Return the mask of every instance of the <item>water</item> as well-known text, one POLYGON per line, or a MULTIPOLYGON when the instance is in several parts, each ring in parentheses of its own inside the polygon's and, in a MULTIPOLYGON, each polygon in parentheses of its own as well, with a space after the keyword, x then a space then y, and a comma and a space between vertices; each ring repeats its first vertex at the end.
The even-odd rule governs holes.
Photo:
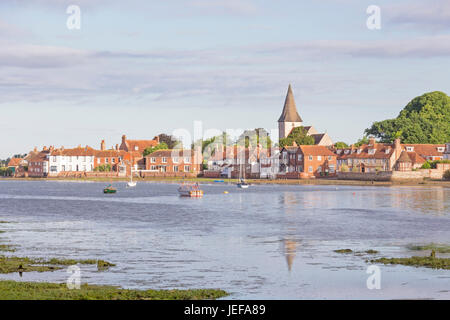
MULTIPOLYGON (((381 256, 396 257, 426 254, 407 250, 409 244, 450 243, 450 189, 435 187, 290 186, 272 185, 251 186, 247 191, 222 183, 202 185, 205 195, 202 199, 179 198, 176 191, 178 184, 138 183, 137 188, 127 189, 125 183, 115 183, 119 193, 106 195, 101 192, 105 183, 87 182, 32 181, 7 181, 0 181, 0 220, 13 221, 7 224, 0 224, 0 242, 20 245, 14 256, 73 258, 77 259, 94 258, 107 260, 117 265, 108 271, 98 272, 95 266, 81 266, 82 282, 116 285, 132 289, 205 288, 220 288, 232 293, 227 299, 393 299, 401 298, 450 299, 450 271, 402 266, 381 266, 381 290, 370 290, 366 287, 368 259, 381 256), (372 248, 381 252, 377 255, 343 255, 332 251, 345 248, 364 251, 372 248)), ((13 279, 19 281, 44 281, 65 282, 69 276, 65 270, 44 273, 25 273, 21 279, 17 274, 0 275, 0 279, 13 279)))

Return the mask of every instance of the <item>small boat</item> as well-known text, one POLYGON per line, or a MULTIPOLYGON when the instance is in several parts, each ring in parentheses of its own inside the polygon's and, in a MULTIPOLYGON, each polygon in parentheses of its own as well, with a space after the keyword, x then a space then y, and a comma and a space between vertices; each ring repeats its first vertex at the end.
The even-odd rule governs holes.
POLYGON ((185 197, 194 197, 199 198, 203 196, 203 190, 200 189, 198 185, 198 183, 192 184, 190 184, 182 183, 178 189, 180 196, 185 197))
POLYGON ((137 183, 138 182, 136 182, 132 180, 133 170, 131 170, 130 180, 127 184, 128 187, 135 187, 137 183))
POLYGON ((103 191, 105 194, 112 193, 116 193, 117 190, 110 185, 108 186, 106 188, 105 187, 103 191))
POLYGON ((251 185, 247 183, 246 183, 244 179, 240 179, 240 181, 241 182, 237 183, 238 188, 246 189, 251 185))

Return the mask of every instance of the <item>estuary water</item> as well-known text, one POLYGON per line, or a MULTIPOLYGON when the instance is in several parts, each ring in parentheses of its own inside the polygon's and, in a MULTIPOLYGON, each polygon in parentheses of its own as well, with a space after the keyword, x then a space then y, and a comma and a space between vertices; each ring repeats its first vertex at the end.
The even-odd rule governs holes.
MULTIPOLYGON (((0 219, 12 222, 0 224, 0 243, 17 245, 17 251, 8 255, 48 258, 101 259, 117 264, 107 271, 98 272, 95 266, 81 265, 81 281, 93 284, 106 284, 136 289, 152 289, 221 288, 231 293, 226 299, 397 299, 401 298, 450 299, 450 271, 402 266, 380 266, 381 289, 367 289, 369 260, 379 257, 405 257, 430 253, 409 250, 410 245, 437 243, 450 245, 450 189, 439 187, 394 187, 254 185, 245 190, 223 183, 201 185, 206 195, 201 199, 180 198, 177 193, 178 184, 162 183, 140 183, 134 188, 126 188, 126 182, 112 184, 118 189, 117 194, 102 194, 104 183, 56 181, 14 181, 2 180, 0 184, 0 219), (361 254, 341 254, 333 251, 348 248, 361 254), (371 255, 362 252, 370 249, 377 250, 379 254, 371 255)), ((69 275, 65 269, 47 273, 0 274, 0 279, 11 279, 19 281, 39 281, 66 282, 69 275)))

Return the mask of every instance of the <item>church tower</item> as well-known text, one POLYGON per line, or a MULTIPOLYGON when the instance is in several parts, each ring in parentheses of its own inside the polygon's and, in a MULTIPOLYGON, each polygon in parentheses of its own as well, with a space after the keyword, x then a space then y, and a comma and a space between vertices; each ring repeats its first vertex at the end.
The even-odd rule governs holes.
POLYGON ((293 128, 301 126, 303 122, 297 111, 296 105, 292 91, 291 85, 289 84, 288 90, 282 114, 278 120, 279 134, 279 139, 286 138, 292 130, 293 128))

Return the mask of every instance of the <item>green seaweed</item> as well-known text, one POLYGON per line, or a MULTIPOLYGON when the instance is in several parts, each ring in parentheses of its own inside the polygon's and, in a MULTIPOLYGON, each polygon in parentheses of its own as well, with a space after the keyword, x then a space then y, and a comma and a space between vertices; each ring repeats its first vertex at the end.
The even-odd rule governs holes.
POLYGON ((15 246, 10 245, 0 244, 0 251, 9 252, 14 252, 16 251, 15 246))
POLYGON ((334 252, 338 253, 349 254, 347 253, 352 253, 354 252, 350 249, 337 249, 339 250, 334 250, 334 252))
POLYGON ((439 253, 450 253, 450 245, 449 245, 430 243, 431 244, 421 245, 410 245, 406 247, 410 250, 417 251, 421 251, 434 250, 439 253))
POLYGON ((450 258, 437 258, 433 256, 422 257, 415 256, 408 258, 381 258, 369 261, 372 263, 382 263, 386 265, 401 265, 419 267, 424 267, 436 269, 443 269, 450 270, 450 258))
POLYGON ((228 295, 226 291, 215 289, 168 290, 129 290, 111 286, 103 286, 82 284, 79 289, 68 289, 66 284, 25 282, 5 281, 0 281, 0 300, 196 300, 217 299, 228 295))

